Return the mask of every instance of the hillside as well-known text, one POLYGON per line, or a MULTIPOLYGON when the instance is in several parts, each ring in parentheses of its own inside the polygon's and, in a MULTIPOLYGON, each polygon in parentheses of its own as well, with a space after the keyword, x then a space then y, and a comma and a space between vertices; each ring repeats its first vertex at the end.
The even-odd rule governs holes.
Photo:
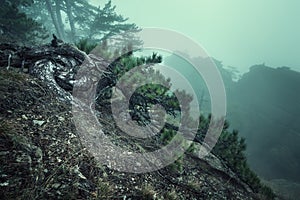
MULTIPOLYGON (((67 66, 77 66, 76 62, 65 62, 68 57, 75 59, 77 54, 81 54, 71 47, 63 46, 57 49, 46 46, 38 49, 44 49, 37 54, 31 64, 27 62, 27 66, 33 66, 37 69, 30 69, 31 75, 21 72, 17 69, 12 67, 8 70, 2 68, 0 72, 0 103, 1 107, 0 122, 0 138, 1 142, 0 149, 0 187, 2 198, 7 199, 258 199, 263 197, 253 192, 250 186, 240 180, 236 174, 219 159, 211 153, 203 159, 197 158, 199 144, 195 144, 195 151, 187 152, 180 161, 157 171, 141 174, 126 173, 110 169, 107 165, 97 162, 82 144, 74 125, 71 109, 70 93, 65 89, 69 85, 63 84, 69 79, 57 79, 61 69, 68 70, 67 66), (58 53, 51 55, 51 59, 47 61, 47 56, 50 51, 58 53), (38 62, 40 57, 45 62, 38 62), (178 162, 181 169, 177 171, 178 162), (60 59, 64 62, 54 62, 60 59), (46 69, 51 65, 51 70, 46 69)), ((129 139, 118 129, 109 111, 104 107, 98 110, 99 119, 103 122, 103 132, 108 135, 117 145, 126 146, 133 151, 144 147, 153 148, 160 144, 141 140, 142 145, 138 144, 135 140, 129 139)), ((2 49, 2 57, 5 53, 5 49, 2 49)))
MULTIPOLYGON (((240 80, 232 87, 228 94, 229 108, 228 118, 232 126, 240 130, 241 135, 246 138, 248 146, 247 152, 250 165, 260 176, 270 181, 274 180, 273 185, 280 188, 288 187, 287 184, 283 186, 282 182, 300 182, 300 176, 299 172, 300 162, 300 152, 299 148, 300 136, 300 118, 299 114, 300 110, 300 73, 289 69, 285 67, 276 69, 262 65, 258 65, 252 67, 248 73, 244 74, 240 80), (276 184, 280 182, 280 187, 276 184)), ((295 193, 295 183, 291 188, 292 191, 284 193, 294 193, 294 197, 300 196, 298 192, 295 193)))
POLYGON ((300 141, 299 133, 300 131, 299 118, 300 106, 300 73, 284 68, 273 69, 265 66, 255 66, 238 81, 229 97, 236 105, 238 110, 232 118, 235 127, 240 130, 242 134, 246 137, 249 145, 248 149, 250 162, 256 170, 267 178, 281 178, 286 177, 295 181, 300 181, 299 173, 300 157, 298 145, 300 141), (264 167, 264 163, 268 163, 269 167, 264 167))

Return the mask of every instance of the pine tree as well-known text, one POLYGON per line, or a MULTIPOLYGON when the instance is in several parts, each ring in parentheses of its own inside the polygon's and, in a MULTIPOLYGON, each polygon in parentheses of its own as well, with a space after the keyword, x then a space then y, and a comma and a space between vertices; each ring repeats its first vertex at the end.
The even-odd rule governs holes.
POLYGON ((137 25, 133 24, 129 24, 125 22, 129 19, 123 17, 123 16, 117 14, 115 11, 116 6, 112 6, 111 1, 112 0, 109 0, 102 9, 98 8, 94 19, 90 24, 89 34, 89 38, 97 41, 101 40, 101 38, 105 39, 111 37, 115 35, 129 30, 134 31, 138 31, 137 25))
MULTIPOLYGON (((246 143, 244 138, 240 138, 237 130, 229 131, 229 122, 225 121, 221 134, 217 142, 212 151, 212 153, 218 157, 230 168, 237 174, 240 179, 248 184, 252 188, 254 192, 263 194, 272 200, 275 196, 271 189, 263 185, 260 181, 259 177, 252 171, 248 165, 247 160, 245 153, 246 149, 246 143)), ((208 130, 210 119, 211 121, 211 115, 207 118, 200 116, 200 122, 197 134, 194 141, 202 143, 205 136, 208 130)))
POLYGON ((115 12, 115 8, 109 0, 102 8, 91 5, 88 0, 31 0, 35 2, 30 7, 23 7, 24 11, 31 17, 37 19, 38 22, 45 24, 49 32, 56 33, 59 38, 69 42, 77 42, 81 39, 88 38, 89 42, 98 42, 112 36, 129 30, 134 31, 139 30, 135 24, 127 23, 127 19, 115 12))
POLYGON ((0 8, 0 42, 15 42, 24 44, 33 43, 39 39, 43 39, 47 36, 45 31, 42 26, 31 18, 30 18, 24 13, 20 11, 19 7, 27 7, 32 4, 32 0, 6 0, 0 8))

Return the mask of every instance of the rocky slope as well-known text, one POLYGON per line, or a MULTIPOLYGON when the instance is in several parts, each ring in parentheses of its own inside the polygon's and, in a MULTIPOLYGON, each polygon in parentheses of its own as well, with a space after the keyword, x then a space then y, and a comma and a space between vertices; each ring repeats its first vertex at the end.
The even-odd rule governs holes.
MULTIPOLYGON (((0 70, 0 147, 0 188, 1 198, 8 199, 263 199, 263 197, 252 192, 249 186, 239 180, 235 174, 215 156, 211 154, 200 160, 197 155, 197 144, 194 153, 186 153, 181 162, 181 171, 176 170, 173 164, 155 172, 140 174, 126 173, 113 170, 95 160, 82 144, 72 120, 70 93, 66 91, 65 84, 59 84, 55 78, 60 69, 68 69, 60 66, 52 60, 44 59, 42 63, 36 60, 26 66, 38 66, 44 73, 34 73, 30 75, 19 72, 14 68, 0 70), (44 69, 53 63, 52 71, 44 69)), ((111 137, 119 145, 126 146, 130 149, 134 150, 142 147, 133 140, 127 139, 117 127, 110 114, 106 108, 99 108, 98 116, 103 123, 103 132, 111 137)), ((72 62, 58 62, 64 67, 66 63, 70 66, 78 66, 79 60, 72 62)), ((68 57, 68 55, 54 55, 54 60, 68 57)), ((142 146, 158 145, 152 142, 142 146)), ((58 51, 47 46, 48 51, 58 51)), ((61 80, 71 80, 65 78, 61 80)))

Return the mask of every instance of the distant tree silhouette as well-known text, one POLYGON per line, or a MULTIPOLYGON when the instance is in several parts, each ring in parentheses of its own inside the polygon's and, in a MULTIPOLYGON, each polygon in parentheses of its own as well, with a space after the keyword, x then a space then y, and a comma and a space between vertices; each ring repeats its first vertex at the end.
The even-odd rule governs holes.
POLYGON ((47 35, 41 24, 37 23, 36 21, 29 17, 24 13, 20 11, 19 7, 24 6, 22 7, 27 7, 32 4, 32 0, 23 0, 25 1, 17 0, 7 0, 2 3, 0 10, 0 42, 16 42, 25 44, 32 43, 39 39, 44 39, 47 35))
POLYGON ((31 0, 35 3, 30 5, 30 7, 21 7, 30 17, 37 19, 41 23, 45 25, 50 32, 55 32, 57 36, 65 41, 74 43, 85 38, 93 42, 97 42, 113 36, 120 33, 123 33, 129 30, 132 31, 139 31, 138 27, 132 23, 127 23, 127 19, 116 13, 115 8, 109 0, 102 8, 91 5, 88 0, 31 0))

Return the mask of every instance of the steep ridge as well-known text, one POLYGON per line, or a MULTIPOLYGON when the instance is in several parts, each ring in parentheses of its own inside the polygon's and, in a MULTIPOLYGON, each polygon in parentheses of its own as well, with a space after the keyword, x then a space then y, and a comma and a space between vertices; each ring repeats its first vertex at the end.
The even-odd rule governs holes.
MULTIPOLYGON (((196 145, 194 153, 186 153, 181 163, 182 170, 176 170, 176 165, 171 165, 157 171, 141 174, 126 173, 113 170, 95 160, 82 144, 80 140, 72 118, 70 93, 64 98, 63 93, 69 93, 59 84, 55 85, 56 69, 60 69, 56 64, 52 71, 42 71, 45 73, 32 73, 37 77, 19 72, 14 67, 7 70, 2 68, 0 72, 0 103, 1 107, 0 121, 1 125, 0 130, 0 159, 2 164, 0 168, 0 188, 2 196, 6 199, 97 199, 258 199, 263 197, 252 192, 249 186, 238 179, 236 175, 220 160, 211 153, 202 160, 196 155, 200 145, 196 145)), ((98 118, 103 122, 103 131, 120 145, 125 146, 133 151, 142 147, 135 141, 128 139, 117 127, 109 111, 104 108, 99 108, 98 118)), ((152 142, 143 145, 151 148, 159 145, 152 142)), ((42 69, 43 65, 38 65, 42 69)))

